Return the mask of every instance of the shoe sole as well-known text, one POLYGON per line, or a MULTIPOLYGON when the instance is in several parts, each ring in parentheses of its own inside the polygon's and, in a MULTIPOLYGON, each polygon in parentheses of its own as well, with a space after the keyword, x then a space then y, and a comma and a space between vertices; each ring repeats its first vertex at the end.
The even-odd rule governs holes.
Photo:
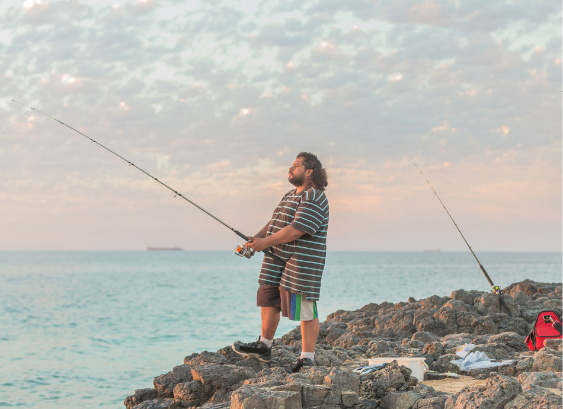
POLYGON ((249 357, 253 357, 263 362, 268 362, 272 359, 266 359, 259 354, 251 353, 247 353, 239 351, 236 350, 233 344, 232 347, 233 351, 242 356, 249 357))

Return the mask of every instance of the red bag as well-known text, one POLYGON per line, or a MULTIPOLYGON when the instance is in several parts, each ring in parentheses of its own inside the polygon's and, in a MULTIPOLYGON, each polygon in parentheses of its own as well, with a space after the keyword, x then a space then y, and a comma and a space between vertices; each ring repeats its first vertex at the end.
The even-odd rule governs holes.
POLYGON ((553 339, 562 338, 562 328, 561 319, 558 313, 554 311, 547 310, 539 313, 535 323, 534 328, 527 337, 525 341, 528 347, 532 351, 538 351, 544 347, 544 341, 547 339, 553 339))

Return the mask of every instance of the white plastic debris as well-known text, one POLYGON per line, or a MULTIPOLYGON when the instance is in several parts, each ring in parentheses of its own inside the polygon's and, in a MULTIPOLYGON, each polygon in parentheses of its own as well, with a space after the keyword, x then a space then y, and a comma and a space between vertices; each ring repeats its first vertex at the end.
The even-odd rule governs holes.
POLYGON ((464 344, 464 345, 457 348, 455 353, 462 358, 464 358, 477 346, 473 344, 464 344))
POLYGON ((497 367, 511 364, 515 362, 514 360, 501 361, 495 362, 491 361, 485 353, 477 351, 479 352, 472 352, 463 359, 461 360, 454 360, 450 362, 459 367, 463 371, 469 372, 474 369, 478 369, 487 368, 497 367))

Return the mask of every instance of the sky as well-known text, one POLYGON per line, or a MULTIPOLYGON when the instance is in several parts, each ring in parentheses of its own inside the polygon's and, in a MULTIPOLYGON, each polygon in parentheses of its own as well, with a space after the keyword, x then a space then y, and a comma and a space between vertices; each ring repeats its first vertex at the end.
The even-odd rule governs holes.
POLYGON ((292 187, 287 181, 287 170, 299 151, 315 152, 328 172, 330 213, 328 249, 346 251, 420 251, 427 249, 466 251, 465 243, 415 165, 424 172, 475 251, 561 251, 562 199, 561 103, 562 73, 561 2, 553 0, 523 1, 457 0, 453 1, 369 0, 253 1, 113 0, 5 0, 0 7, 0 250, 142 250, 149 246, 180 246, 187 250, 232 250, 241 239, 137 170, 65 126, 11 100, 37 108, 93 138, 166 183, 240 231, 252 235, 267 223, 279 199, 292 187))

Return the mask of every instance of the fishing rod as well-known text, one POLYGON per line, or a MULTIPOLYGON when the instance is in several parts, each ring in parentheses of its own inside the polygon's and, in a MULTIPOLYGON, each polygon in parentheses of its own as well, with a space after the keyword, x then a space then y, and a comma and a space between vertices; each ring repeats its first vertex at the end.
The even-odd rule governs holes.
POLYGON ((415 165, 429 185, 444 208, 450 218, 454 224, 471 252, 478 264, 481 270, 485 276, 492 288, 492 292, 498 296, 500 303, 508 313, 509 317, 513 317, 513 315, 503 299, 500 287, 494 285, 490 277, 480 262, 462 233, 458 226, 449 212, 428 180, 421 171, 415 163, 415 165))
MULTIPOLYGON (((190 203, 226 227, 246 241, 251 241, 248 237, 224 222, 212 214, 169 186, 139 167, 134 164, 115 152, 79 131, 63 122, 33 107, 14 100, 12 101, 32 109, 54 120, 76 132, 108 151, 140 171, 166 188, 175 193, 174 197, 178 196, 190 203)), ((252 256, 252 252, 240 244, 235 251, 235 254, 249 258, 252 256)), ((286 264, 281 258, 274 254, 270 250, 266 249, 263 252, 269 256, 276 259, 282 263, 286 264)))

